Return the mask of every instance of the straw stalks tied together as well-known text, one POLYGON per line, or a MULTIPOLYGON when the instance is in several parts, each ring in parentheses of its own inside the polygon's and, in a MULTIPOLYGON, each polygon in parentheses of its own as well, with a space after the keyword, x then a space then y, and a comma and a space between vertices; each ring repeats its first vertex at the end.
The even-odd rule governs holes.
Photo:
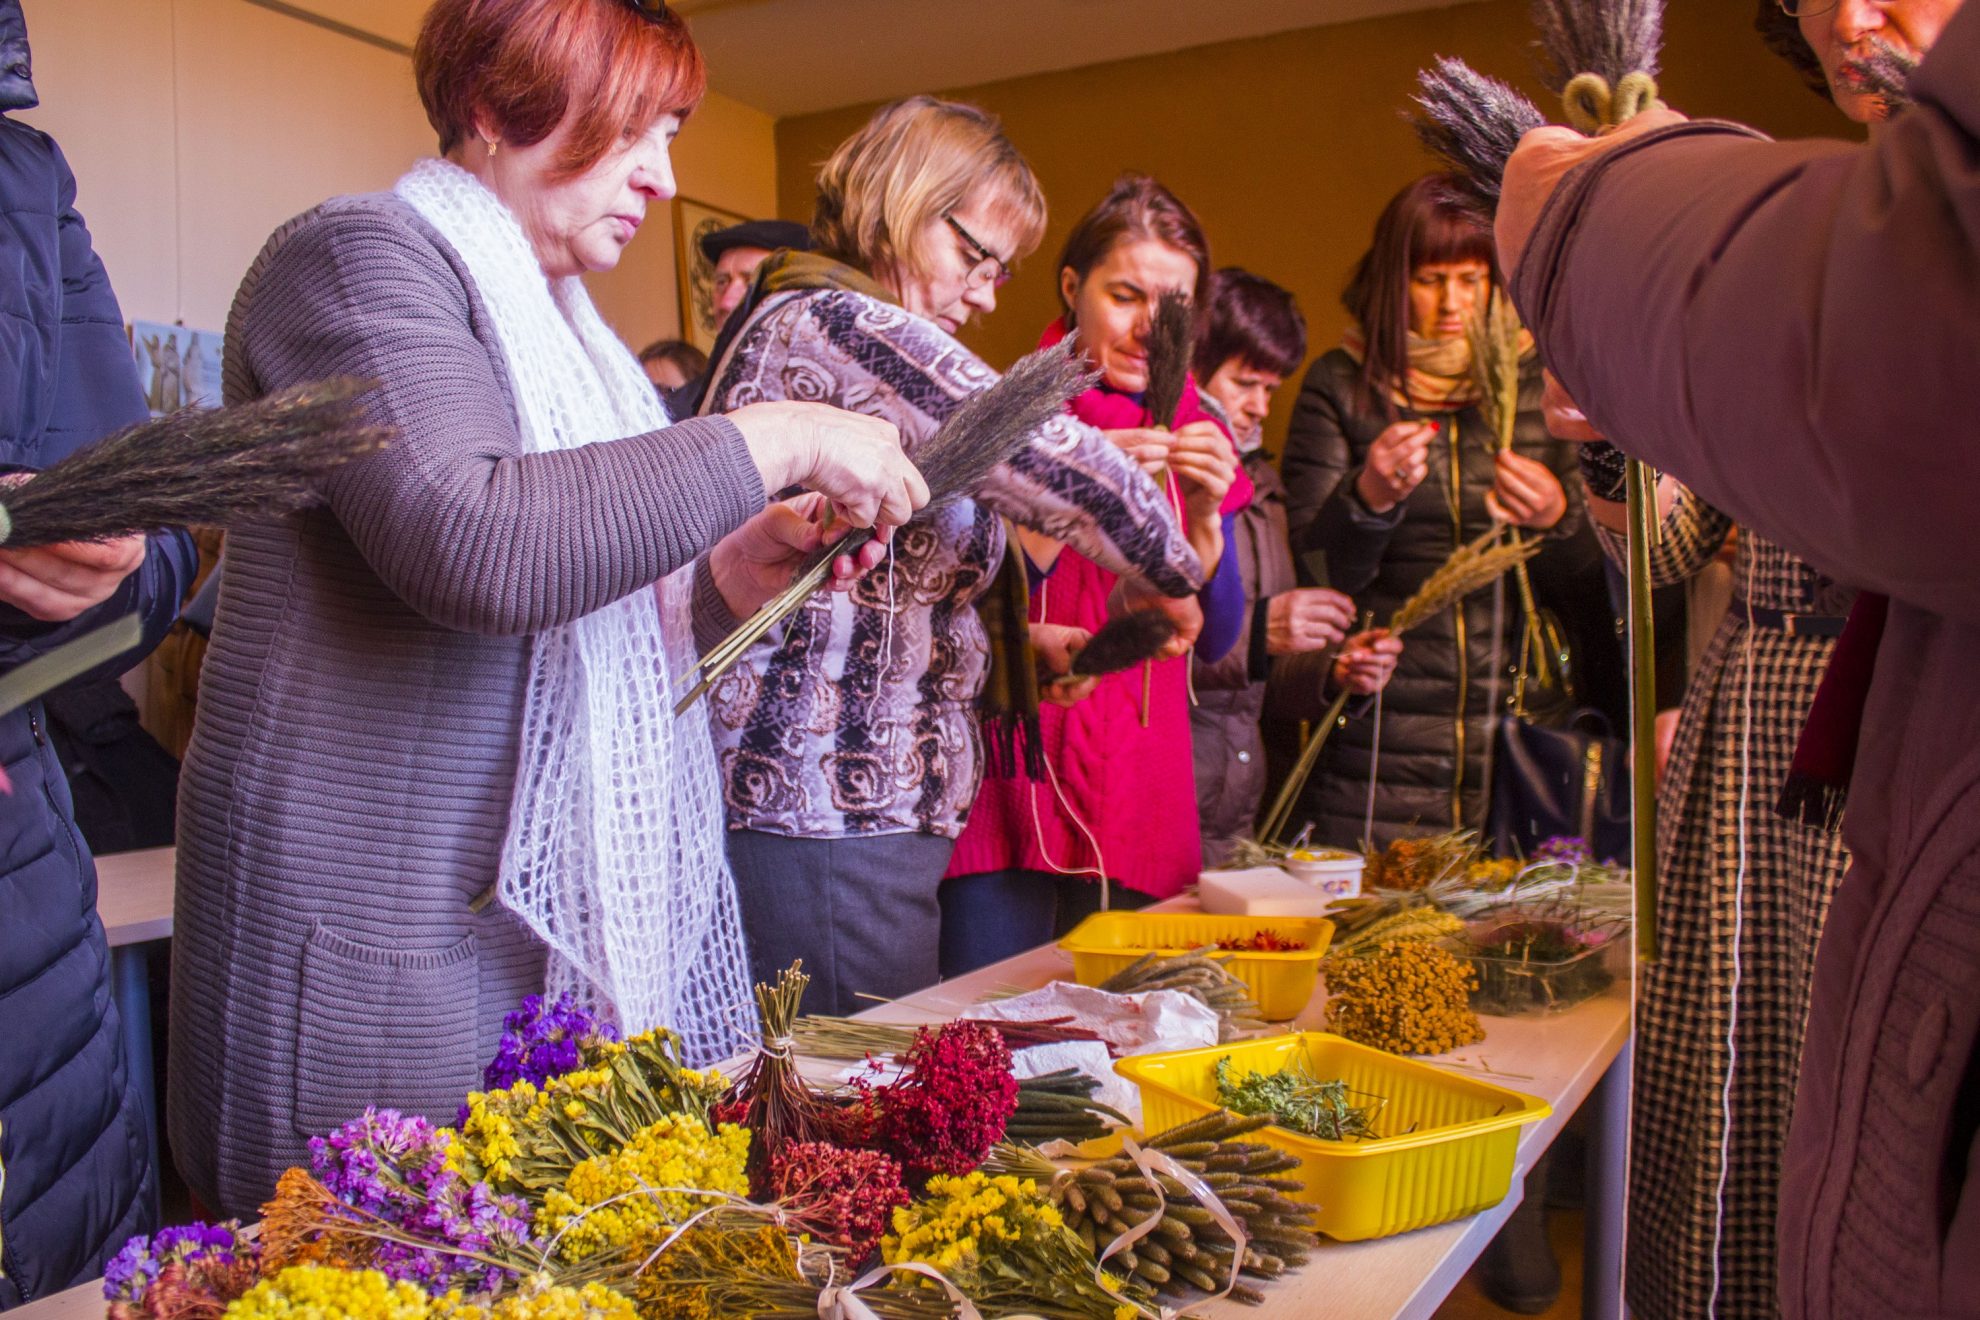
POLYGON ((1008 1140, 1036 1143, 1053 1140, 1081 1142, 1103 1135, 1112 1127, 1128 1127, 1132 1121, 1126 1115, 1093 1098, 1100 1085, 1098 1079, 1074 1067, 1018 1081, 1018 1106, 1006 1126, 1008 1140))
POLYGON ((109 539, 161 527, 232 524, 287 513, 317 504, 320 479, 345 462, 384 447, 392 431, 363 422, 356 404, 375 384, 344 378, 294 387, 248 404, 214 410, 186 409, 112 433, 15 486, 0 489, 0 541, 12 548, 109 539))
MULTIPOLYGON (((995 468, 1009 460, 1030 436, 1097 380, 1068 342, 1032 352, 1017 362, 1000 380, 964 401, 912 455, 932 495, 929 504, 915 517, 924 521, 942 506, 972 494, 995 468)), ((757 642, 804 604, 827 580, 835 556, 854 554, 878 534, 863 528, 819 552, 783 591, 769 601, 699 661, 704 677, 674 708, 677 716, 694 704, 757 642)))
MULTIPOLYGON (((814 1058, 856 1060, 873 1056, 905 1053, 914 1043, 921 1027, 910 1024, 888 1023, 821 1015, 808 1015, 797 1020, 792 1035, 798 1053, 814 1058)), ((1074 1020, 1069 1017, 1026 1021, 968 1018, 958 1020, 995 1030, 1012 1051, 1042 1044, 1101 1040, 1099 1034, 1088 1029, 1067 1025, 1074 1020)))
POLYGON ((1070 672, 1077 677, 1097 677, 1126 670, 1155 658, 1175 637, 1177 628, 1173 620, 1159 610, 1137 610, 1113 617, 1094 633, 1083 649, 1074 658, 1070 672))
MULTIPOLYGON (((1401 636, 1489 584, 1538 553, 1540 542, 1504 541, 1497 527, 1456 550, 1391 617, 1387 630, 1391 636, 1401 636)), ((1289 824, 1295 804, 1328 736, 1342 719, 1350 692, 1343 688, 1317 726, 1259 828, 1259 839, 1269 845, 1277 840, 1289 824)))
MULTIPOLYGON (((1192 1290, 1211 1293, 1221 1290, 1229 1277, 1235 1243, 1180 1183, 1164 1175, 1153 1182, 1124 1154, 1064 1174, 1034 1148, 1006 1144, 995 1149, 985 1167, 1050 1184, 1052 1196, 1067 1224, 1096 1255, 1124 1232, 1159 1213, 1160 1225, 1148 1236, 1107 1262, 1151 1289, 1176 1295, 1192 1290)), ((1308 1226, 1311 1207, 1292 1199, 1304 1190, 1297 1157, 1246 1137, 1273 1122, 1270 1115, 1239 1116, 1222 1110, 1156 1135, 1142 1144, 1160 1151, 1203 1180, 1248 1233, 1241 1272, 1252 1277, 1269 1279, 1306 1264, 1319 1242, 1308 1226)), ((1265 1301, 1258 1289, 1240 1283, 1231 1296, 1254 1306, 1265 1301)))
MULTIPOLYGON (((1513 450, 1520 398, 1522 327, 1509 297, 1496 290, 1488 297, 1483 314, 1467 321, 1466 334, 1471 350, 1471 374, 1480 392, 1480 407, 1492 429, 1491 442, 1493 453, 1507 453, 1513 450)), ((1553 682, 1545 635, 1527 565, 1515 564, 1513 571, 1523 613, 1520 671, 1545 687, 1553 682)), ((1511 528, 1508 536, 1515 544, 1525 539, 1519 529, 1511 528)))
POLYGON ((1194 319, 1187 296, 1180 291, 1170 290, 1159 294, 1152 318, 1147 344, 1147 382, 1145 400, 1152 425, 1160 429, 1173 429, 1186 385, 1194 335, 1194 319))
POLYGON ((1267 1026, 1263 1013, 1245 985, 1226 968, 1231 957, 1215 957, 1215 946, 1206 946, 1186 954, 1174 955, 1146 954, 1101 984, 1098 989, 1117 994, 1138 994, 1161 990, 1177 990, 1199 1000, 1218 1013, 1220 1020, 1220 1043, 1226 1043, 1243 1035, 1261 1030, 1267 1026))

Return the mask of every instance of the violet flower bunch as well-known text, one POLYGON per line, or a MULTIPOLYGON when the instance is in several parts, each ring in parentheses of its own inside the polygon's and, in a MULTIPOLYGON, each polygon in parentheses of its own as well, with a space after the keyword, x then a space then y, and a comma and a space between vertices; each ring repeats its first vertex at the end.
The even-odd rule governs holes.
POLYGON ((310 1145, 312 1171, 327 1190, 347 1206, 389 1223, 426 1246, 381 1239, 370 1264, 393 1279, 413 1282, 437 1294, 455 1286, 470 1291, 490 1290, 518 1276, 521 1271, 496 1265, 493 1260, 527 1261, 540 1255, 529 1231, 528 1210, 522 1201, 462 1175, 448 1160, 457 1145, 454 1132, 393 1110, 371 1108, 326 1137, 312 1138, 310 1145))
POLYGON ((504 1016, 504 1030, 495 1055, 484 1070, 484 1090, 504 1090, 524 1080, 539 1086, 549 1079, 586 1065, 586 1050, 602 1043, 618 1042, 621 1038, 617 1029, 578 1004, 568 991, 551 1004, 541 994, 523 998, 518 1009, 504 1016))
POLYGON ((165 1228, 155 1234, 133 1236, 105 1267, 103 1291, 113 1320, 136 1320, 208 1310, 215 1314, 254 1283, 259 1270, 259 1248, 243 1235, 237 1220, 218 1224, 196 1223, 165 1228))

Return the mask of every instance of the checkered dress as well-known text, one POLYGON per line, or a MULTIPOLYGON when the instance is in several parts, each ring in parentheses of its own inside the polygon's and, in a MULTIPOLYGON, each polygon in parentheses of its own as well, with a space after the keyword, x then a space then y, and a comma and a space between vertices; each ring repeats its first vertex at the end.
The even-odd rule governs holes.
MULTIPOLYGON (((1844 614, 1850 596, 1786 550, 1739 529, 1733 605, 1691 680, 1672 757, 1658 798, 1659 962, 1643 969, 1636 1032, 1626 1283, 1628 1303, 1639 1320, 1776 1316, 1774 1225, 1780 1157, 1790 1120, 1817 934, 1847 860, 1839 836, 1787 821, 1772 810, 1834 642, 1747 624, 1747 606, 1807 614, 1844 614), (1725 1126, 1729 1027, 1736 1017, 1729 1144, 1725 1126), (1735 912, 1743 918, 1735 953, 1735 912)), ((1687 580, 1717 555, 1732 527, 1730 519, 1684 491, 1667 520, 1652 562, 1659 585, 1687 580)), ((1623 539, 1604 531, 1605 548, 1619 555, 1623 539)))

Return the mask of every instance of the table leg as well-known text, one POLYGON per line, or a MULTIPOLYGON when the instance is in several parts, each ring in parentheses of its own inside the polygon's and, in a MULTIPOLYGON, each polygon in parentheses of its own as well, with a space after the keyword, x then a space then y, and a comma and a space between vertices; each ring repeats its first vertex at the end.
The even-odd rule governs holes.
POLYGON ((109 950, 112 990, 120 1020, 121 1043, 128 1073, 137 1094, 144 1119, 148 1159, 152 1170, 151 1197, 147 1212, 148 1221, 155 1226, 160 1212, 158 1188, 161 1175, 157 1101, 154 1072, 147 943, 113 947, 109 950))
POLYGON ((1631 1086, 1631 1042, 1627 1041, 1589 1097, 1585 1189, 1583 1298, 1582 1315, 1588 1320, 1620 1320, 1623 1315, 1622 1274, 1626 1204, 1628 1121, 1631 1086))

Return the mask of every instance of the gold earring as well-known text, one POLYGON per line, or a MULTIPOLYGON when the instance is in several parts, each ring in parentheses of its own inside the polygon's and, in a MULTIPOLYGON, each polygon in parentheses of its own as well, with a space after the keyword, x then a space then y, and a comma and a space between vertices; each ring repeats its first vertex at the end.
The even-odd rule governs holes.
POLYGON ((500 143, 499 139, 485 139, 488 154, 491 159, 495 156, 499 147, 500 143))

